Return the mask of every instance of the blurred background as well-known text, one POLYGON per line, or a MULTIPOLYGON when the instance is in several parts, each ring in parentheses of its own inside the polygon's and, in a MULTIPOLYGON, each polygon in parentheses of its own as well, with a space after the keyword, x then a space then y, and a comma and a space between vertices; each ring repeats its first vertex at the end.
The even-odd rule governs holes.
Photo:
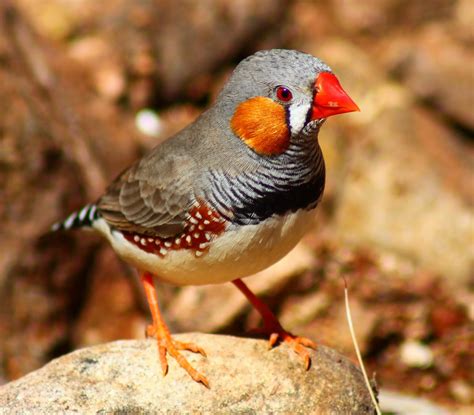
MULTIPOLYGON (((319 139, 327 161, 327 190, 317 214, 317 225, 286 259, 247 282, 276 312, 287 329, 334 348, 354 359, 343 303, 344 278, 348 283, 354 324, 369 373, 374 375, 380 388, 427 398, 457 414, 473 412, 474 340, 473 206, 474 196, 474 3, 470 0, 337 0, 331 1, 285 0, 109 0, 2 0, 0 8, 0 384, 19 377, 39 367, 55 357, 81 347, 124 338, 143 338, 149 312, 134 271, 118 260, 109 246, 93 233, 47 234, 52 223, 100 196, 108 182, 137 157, 192 121, 209 105, 238 61, 259 49, 279 47, 300 49, 327 61, 362 111, 328 120, 319 139)), ((219 286, 185 287, 158 286, 161 304, 173 332, 198 331, 237 334, 259 325, 258 316, 231 283, 219 286)))

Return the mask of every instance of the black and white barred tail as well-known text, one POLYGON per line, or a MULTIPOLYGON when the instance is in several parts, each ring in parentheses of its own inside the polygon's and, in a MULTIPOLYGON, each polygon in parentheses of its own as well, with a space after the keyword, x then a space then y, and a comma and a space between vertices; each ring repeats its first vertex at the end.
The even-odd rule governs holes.
POLYGON ((63 221, 55 223, 51 228, 52 231, 65 230, 76 228, 87 227, 91 227, 93 222, 100 217, 99 213, 95 204, 90 204, 85 206, 80 210, 73 213, 63 221))

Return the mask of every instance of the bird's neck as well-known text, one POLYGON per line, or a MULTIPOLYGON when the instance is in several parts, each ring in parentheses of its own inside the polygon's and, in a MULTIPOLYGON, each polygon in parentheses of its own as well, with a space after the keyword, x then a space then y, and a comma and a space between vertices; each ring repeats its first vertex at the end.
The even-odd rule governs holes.
POLYGON ((230 175, 223 172, 214 172, 214 182, 217 183, 211 196, 216 209, 234 223, 239 225, 256 224, 272 216, 280 216, 303 209, 308 210, 314 208, 322 196, 325 180, 325 169, 323 157, 317 139, 317 130, 309 136, 293 140, 288 149, 282 155, 260 159, 257 169, 235 175, 230 175))

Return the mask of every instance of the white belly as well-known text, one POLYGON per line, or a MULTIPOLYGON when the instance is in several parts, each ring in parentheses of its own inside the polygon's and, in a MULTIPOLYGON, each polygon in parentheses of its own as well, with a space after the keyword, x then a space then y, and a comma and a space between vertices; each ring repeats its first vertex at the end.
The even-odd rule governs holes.
POLYGON ((184 250, 170 251, 163 257, 143 251, 135 245, 127 241, 120 232, 112 231, 103 219, 99 219, 94 222, 93 226, 108 239, 115 251, 127 262, 135 266, 141 270, 150 272, 159 279, 175 285, 199 285, 221 283, 251 275, 268 267, 283 257, 295 246, 310 227, 314 214, 314 210, 308 211, 301 210, 278 218, 270 218, 257 225, 248 225, 229 229, 211 243, 208 252, 197 258, 192 250, 184 250))

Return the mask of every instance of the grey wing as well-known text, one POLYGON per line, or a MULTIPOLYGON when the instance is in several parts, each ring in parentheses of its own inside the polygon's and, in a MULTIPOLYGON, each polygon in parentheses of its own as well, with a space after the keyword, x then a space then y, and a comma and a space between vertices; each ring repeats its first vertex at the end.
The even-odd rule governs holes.
POLYGON ((193 189, 193 173, 195 165, 194 161, 185 155, 160 157, 163 153, 159 151, 141 160, 117 178, 110 186, 98 203, 99 212, 109 225, 119 230, 164 237, 173 236, 183 230, 188 211, 195 201, 193 189))

